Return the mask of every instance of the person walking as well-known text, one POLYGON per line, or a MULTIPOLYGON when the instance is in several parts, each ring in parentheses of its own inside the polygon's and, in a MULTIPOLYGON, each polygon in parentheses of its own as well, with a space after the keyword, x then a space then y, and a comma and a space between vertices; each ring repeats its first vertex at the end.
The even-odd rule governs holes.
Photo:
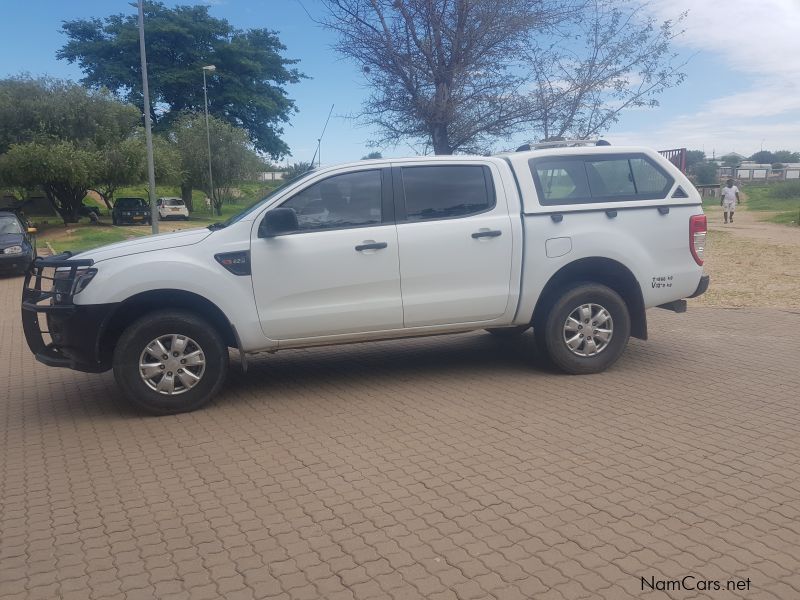
POLYGON ((734 185, 733 179, 728 179, 725 186, 721 192, 721 200, 719 205, 723 207, 724 219, 724 223, 727 224, 730 217, 730 223, 733 223, 735 207, 740 201, 739 191, 738 187, 734 185))

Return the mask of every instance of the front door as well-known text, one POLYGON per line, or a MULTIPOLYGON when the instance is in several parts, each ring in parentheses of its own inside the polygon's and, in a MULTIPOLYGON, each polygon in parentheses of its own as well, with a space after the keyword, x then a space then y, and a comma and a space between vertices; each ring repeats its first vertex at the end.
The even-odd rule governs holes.
POLYGON ((323 337, 402 328, 402 308, 398 262, 398 243, 391 199, 391 175, 389 171, 374 168, 332 175, 314 182, 279 205, 297 213, 298 228, 296 232, 271 238, 258 238, 255 226, 251 243, 252 276, 256 303, 263 332, 268 338, 279 341, 323 337))
POLYGON ((451 165, 403 166, 394 170, 398 215, 398 232, 405 327, 411 327, 483 322, 490 322, 503 316, 510 300, 510 283, 512 256, 512 240, 511 223, 504 195, 496 193, 491 170, 487 165, 461 163, 451 165))

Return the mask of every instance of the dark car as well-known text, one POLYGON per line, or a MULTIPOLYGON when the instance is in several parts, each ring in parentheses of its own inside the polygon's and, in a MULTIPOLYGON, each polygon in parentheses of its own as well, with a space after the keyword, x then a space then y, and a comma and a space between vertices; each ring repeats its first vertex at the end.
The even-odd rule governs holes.
POLYGON ((149 204, 142 198, 130 198, 120 198, 115 201, 112 212, 112 221, 114 225, 131 224, 151 224, 151 212, 149 204))
POLYGON ((32 234, 36 233, 36 229, 31 227, 16 214, 11 212, 0 211, 0 273, 6 274, 10 273, 19 274, 24 273, 36 256, 36 241, 32 234))

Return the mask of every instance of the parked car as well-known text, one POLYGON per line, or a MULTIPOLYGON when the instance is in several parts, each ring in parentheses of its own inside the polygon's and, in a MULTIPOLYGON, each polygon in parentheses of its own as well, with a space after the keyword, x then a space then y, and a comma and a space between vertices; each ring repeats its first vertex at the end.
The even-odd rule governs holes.
POLYGON ((22 274, 27 270, 36 256, 36 240, 34 236, 37 230, 29 225, 26 221, 15 213, 10 211, 0 211, 0 273, 22 274))
POLYGON ((165 220, 173 218, 187 220, 189 219, 189 213, 188 208, 181 198, 173 197, 161 197, 157 201, 159 220, 165 220))
POLYGON ((574 374, 598 373, 616 363, 631 337, 648 338, 646 309, 657 306, 678 312, 686 311, 686 298, 702 294, 710 283, 702 268, 707 223, 697 190, 675 166, 650 148, 593 146, 534 149, 490 157, 445 156, 365 161, 313 171, 287 183, 239 215, 210 227, 127 241, 78 254, 38 259, 23 292, 23 324, 28 343, 39 362, 93 373, 113 369, 118 384, 130 401, 151 413, 164 414, 193 410, 205 404, 221 389, 228 369, 229 347, 238 349, 244 368, 251 353, 306 347, 487 329, 497 336, 516 336, 532 326, 537 346, 563 371, 574 374), (45 343, 36 313, 46 312, 52 343, 45 343), (42 287, 42 274, 55 268, 55 288, 42 287))
POLYGON ((149 204, 143 198, 131 197, 125 197, 123 198, 118 198, 114 203, 112 211, 112 221, 114 225, 135 224, 151 224, 151 210, 149 204))

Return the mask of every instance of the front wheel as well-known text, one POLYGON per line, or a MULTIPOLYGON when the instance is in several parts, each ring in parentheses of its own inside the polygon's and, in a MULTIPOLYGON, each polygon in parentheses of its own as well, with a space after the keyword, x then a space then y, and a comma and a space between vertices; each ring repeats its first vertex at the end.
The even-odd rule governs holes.
POLYGON ((601 372, 615 363, 624 351, 630 336, 630 317, 626 303, 618 293, 604 285, 592 283, 581 283, 567 289, 539 322, 533 325, 538 345, 548 356, 556 366, 570 374, 587 374, 601 372))
POLYGON ((113 368, 116 381, 129 401, 139 408, 152 414, 162 415, 193 411, 207 404, 223 385, 228 368, 229 358, 227 347, 215 329, 191 312, 176 310, 163 310, 147 314, 129 326, 118 340, 113 357, 113 368))

